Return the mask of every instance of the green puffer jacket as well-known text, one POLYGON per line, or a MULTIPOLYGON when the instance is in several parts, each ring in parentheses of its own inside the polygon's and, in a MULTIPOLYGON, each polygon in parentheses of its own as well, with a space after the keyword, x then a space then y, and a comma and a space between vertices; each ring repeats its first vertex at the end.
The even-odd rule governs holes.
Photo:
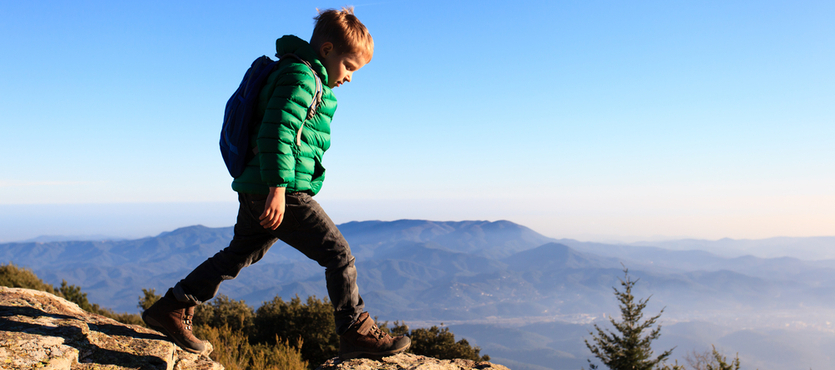
POLYGON ((321 79, 324 92, 322 102, 313 118, 303 121, 316 91, 316 82, 310 68, 295 58, 282 58, 277 70, 271 74, 261 92, 254 114, 260 124, 255 126, 251 147, 257 146, 257 152, 240 177, 234 179, 232 187, 236 192, 267 194, 271 186, 286 187, 288 192, 304 190, 316 195, 321 188, 326 169, 322 166, 322 156, 330 145, 330 123, 337 107, 337 101, 327 83, 328 79, 326 69, 309 43, 295 36, 290 35, 277 39, 276 44, 277 55, 292 53, 309 62, 321 79), (301 145, 296 144, 296 136, 301 127, 301 145))

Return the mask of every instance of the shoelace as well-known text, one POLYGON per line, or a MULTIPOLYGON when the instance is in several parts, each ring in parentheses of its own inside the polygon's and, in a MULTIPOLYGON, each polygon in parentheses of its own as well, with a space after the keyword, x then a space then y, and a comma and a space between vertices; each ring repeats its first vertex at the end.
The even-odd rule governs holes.
POLYGON ((371 327, 371 332, 372 334, 378 341, 383 339, 386 335, 386 333, 379 329, 379 328, 376 324, 371 327))

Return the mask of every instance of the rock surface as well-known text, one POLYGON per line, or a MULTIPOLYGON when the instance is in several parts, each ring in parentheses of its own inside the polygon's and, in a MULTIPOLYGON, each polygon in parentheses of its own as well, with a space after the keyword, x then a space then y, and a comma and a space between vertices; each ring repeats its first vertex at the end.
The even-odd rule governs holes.
POLYGON ((331 359, 324 364, 317 368, 317 370, 509 370, 507 367, 489 362, 478 362, 470 360, 459 359, 451 360, 441 360, 429 357, 421 356, 407 353, 383 358, 379 360, 363 359, 354 359, 345 361, 341 361, 337 358, 331 359))
POLYGON ((75 304, 48 293, 27 289, 0 287, 0 369, 30 369, 34 368, 55 369, 149 369, 172 370, 201 369, 222 370, 222 366, 207 357, 213 348, 207 343, 207 351, 202 354, 192 354, 181 350, 157 332, 140 326, 123 324, 108 318, 83 311, 75 304))

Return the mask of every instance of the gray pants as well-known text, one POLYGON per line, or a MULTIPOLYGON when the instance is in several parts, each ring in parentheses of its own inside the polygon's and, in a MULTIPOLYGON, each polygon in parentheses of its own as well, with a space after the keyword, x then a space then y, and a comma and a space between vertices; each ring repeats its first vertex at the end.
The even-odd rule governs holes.
POLYGON ((222 281, 235 278, 243 268, 260 260, 274 243, 279 239, 298 250, 325 268, 327 290, 333 306, 337 333, 343 334, 364 310, 364 304, 359 294, 356 280, 357 274, 349 245, 333 222, 318 203, 306 192, 287 193, 284 219, 276 230, 267 230, 260 225, 259 217, 265 209, 266 195, 239 193, 240 206, 232 240, 229 246, 208 259, 196 268, 173 288, 173 294, 180 301, 199 304, 214 298, 222 281))

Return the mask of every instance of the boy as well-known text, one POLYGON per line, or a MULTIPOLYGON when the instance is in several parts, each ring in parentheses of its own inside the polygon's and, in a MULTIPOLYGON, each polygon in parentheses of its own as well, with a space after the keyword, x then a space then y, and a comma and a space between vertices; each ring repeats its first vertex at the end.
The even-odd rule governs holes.
POLYGON ((143 313, 142 317, 146 324, 168 336, 175 343, 187 351, 198 353, 204 351, 205 345, 191 333, 191 321, 195 306, 214 297, 222 281, 235 278, 241 269, 260 260, 275 241, 280 239, 326 268, 327 290, 333 306, 337 333, 340 337, 340 358, 345 359, 359 357, 381 357, 405 351, 410 345, 410 338, 402 336, 392 338, 380 330, 366 312, 356 284, 356 271, 349 245, 332 221, 312 197, 320 190, 325 171, 321 164, 322 156, 330 144, 330 125, 337 103, 331 89, 351 80, 352 74, 369 62, 373 54, 373 41, 365 26, 353 15, 353 8, 320 12, 309 44, 295 36, 284 36, 276 41, 277 56, 294 55, 282 59, 277 69, 271 74, 262 90, 254 113, 256 122, 253 144, 255 154, 241 175, 233 180, 232 187, 239 195, 240 206, 233 238, 229 246, 208 259, 166 292, 165 296, 143 313), (306 119, 307 110, 315 98, 317 83, 314 72, 320 77, 323 87, 321 102, 314 116, 306 119))

